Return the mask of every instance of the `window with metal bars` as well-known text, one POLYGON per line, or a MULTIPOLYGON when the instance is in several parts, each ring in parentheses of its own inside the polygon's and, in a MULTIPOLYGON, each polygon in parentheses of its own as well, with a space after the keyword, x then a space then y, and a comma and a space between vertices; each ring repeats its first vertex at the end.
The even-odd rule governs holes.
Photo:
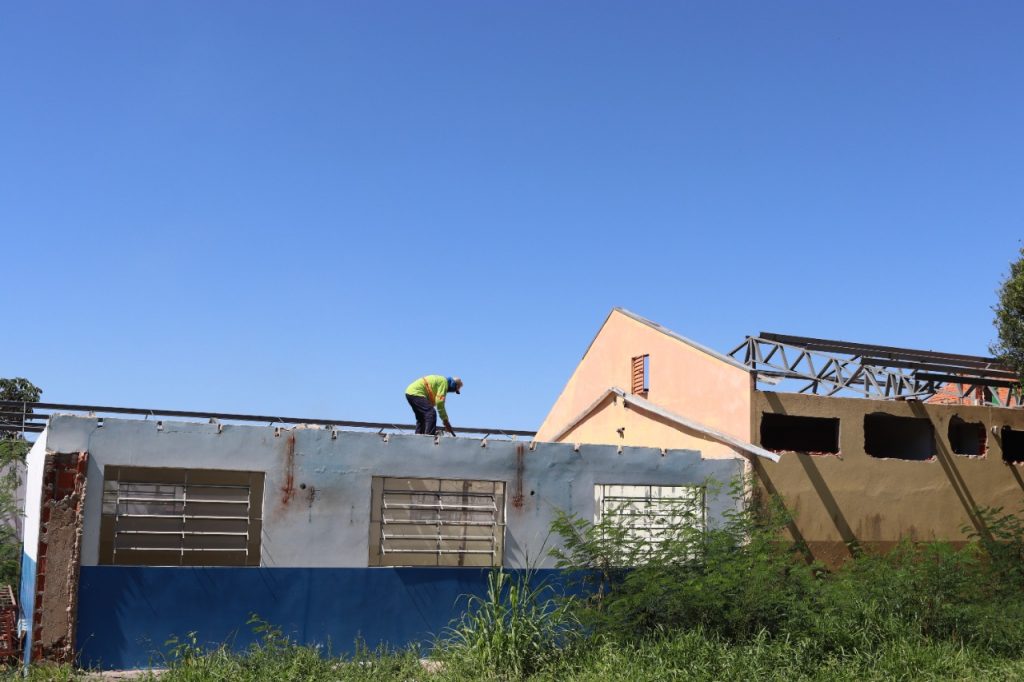
POLYGON ((256 472, 108 466, 104 473, 103 504, 100 533, 100 563, 120 565, 233 566, 258 566, 260 562, 260 545, 264 473, 256 472))
POLYGON ((374 477, 372 484, 372 499, 369 552, 369 566, 501 566, 503 553, 505 520, 505 483, 497 481, 374 477))
POLYGON ((650 357, 647 353, 639 356, 633 357, 631 363, 631 394, 646 395, 649 390, 649 381, 650 357))
POLYGON ((624 531, 627 553, 641 558, 660 542, 671 537, 679 537, 680 530, 702 530, 706 529, 706 490, 700 486, 677 486, 598 484, 595 488, 595 521, 610 520, 624 531))

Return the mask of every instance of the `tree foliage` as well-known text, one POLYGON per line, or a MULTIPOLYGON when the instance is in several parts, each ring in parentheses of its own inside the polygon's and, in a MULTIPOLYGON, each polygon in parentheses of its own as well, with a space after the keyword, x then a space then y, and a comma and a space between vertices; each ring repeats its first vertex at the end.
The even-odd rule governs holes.
POLYGON ((1009 274, 1000 286, 998 303, 993 307, 995 314, 994 324, 998 333, 998 341, 990 347, 990 351, 1011 368, 1024 380, 1024 247, 1021 247, 1019 258, 1010 264, 1009 274))
MULTIPOLYGON (((20 539, 17 531, 23 511, 16 496, 21 482, 21 472, 25 457, 31 445, 19 432, 3 430, 0 434, 0 583, 17 583, 21 552, 20 539)), ((26 379, 18 377, 12 379, 0 378, 0 400, 28 402, 37 402, 43 391, 26 379)), ((19 424, 22 418, 0 415, 0 424, 19 424)))

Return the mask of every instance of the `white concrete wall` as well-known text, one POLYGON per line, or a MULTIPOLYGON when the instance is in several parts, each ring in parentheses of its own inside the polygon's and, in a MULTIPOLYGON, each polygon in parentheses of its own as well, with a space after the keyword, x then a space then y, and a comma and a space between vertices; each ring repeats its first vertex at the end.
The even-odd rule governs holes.
MULTIPOLYGON (((577 451, 569 444, 538 443, 532 452, 524 442, 522 484, 524 502, 520 509, 511 504, 517 485, 517 443, 491 440, 485 447, 480 439, 442 438, 437 445, 432 437, 410 435, 384 436, 362 432, 337 432, 316 428, 276 429, 271 427, 180 422, 145 420, 98 419, 78 416, 52 417, 44 443, 51 452, 90 452, 82 556, 83 565, 98 564, 103 471, 109 465, 265 471, 261 560, 263 566, 318 567, 366 567, 368 562, 371 479, 376 476, 493 480, 506 481, 505 566, 551 566, 549 526, 559 508, 593 520, 595 483, 680 485, 701 484, 711 479, 726 483, 742 471, 739 460, 704 460, 697 451, 626 447, 584 445, 577 451)), ((709 521, 716 524, 726 509, 739 503, 724 492, 708 496, 709 521)))
POLYGON ((47 432, 43 430, 26 457, 25 494, 23 532, 23 554, 21 566, 21 583, 19 587, 19 631, 23 633, 32 631, 32 611, 34 607, 35 577, 39 538, 42 485, 47 443, 47 432))
POLYGON ((34 563, 37 559, 40 524, 42 481, 47 445, 47 432, 43 431, 39 436, 26 457, 26 464, 27 470, 24 478, 25 486, 24 504, 23 539, 24 554, 34 563))

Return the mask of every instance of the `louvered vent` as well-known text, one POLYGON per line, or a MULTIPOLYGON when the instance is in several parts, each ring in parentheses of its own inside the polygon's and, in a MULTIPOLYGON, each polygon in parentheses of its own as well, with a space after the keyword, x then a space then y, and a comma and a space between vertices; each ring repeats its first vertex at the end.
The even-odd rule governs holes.
POLYGON ((649 354, 632 357, 631 370, 631 394, 645 395, 649 390, 649 354))

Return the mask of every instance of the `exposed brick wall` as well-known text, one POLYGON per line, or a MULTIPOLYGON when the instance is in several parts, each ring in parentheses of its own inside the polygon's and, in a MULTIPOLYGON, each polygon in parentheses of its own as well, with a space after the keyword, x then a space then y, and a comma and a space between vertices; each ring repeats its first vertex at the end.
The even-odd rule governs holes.
POLYGON ((37 558, 31 660, 38 661, 45 660, 60 663, 73 663, 75 652, 74 634, 76 618, 84 502, 88 454, 83 452, 47 454, 43 474, 39 541, 37 558))
MULTIPOLYGON (((927 399, 927 403, 944 404, 983 405, 992 404, 990 399, 986 400, 986 396, 984 391, 980 386, 969 392, 963 399, 959 394, 963 388, 963 384, 946 383, 932 396, 927 399)), ((1007 405, 1009 397, 1009 388, 991 388, 997 394, 1002 405, 1007 405)))

